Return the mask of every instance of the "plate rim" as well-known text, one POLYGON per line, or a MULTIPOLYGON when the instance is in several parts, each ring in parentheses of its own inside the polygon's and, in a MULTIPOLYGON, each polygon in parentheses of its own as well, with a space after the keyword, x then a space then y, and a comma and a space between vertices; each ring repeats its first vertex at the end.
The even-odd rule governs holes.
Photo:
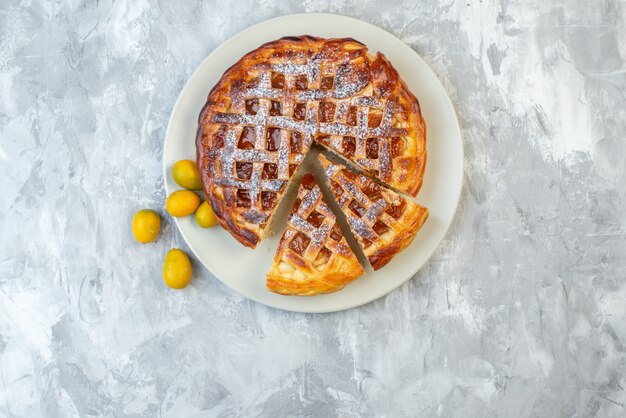
MULTIPOLYGON (((244 29, 225 40, 211 51, 196 67, 180 90, 178 96, 170 113, 163 143, 163 154, 162 158, 163 180, 166 196, 173 192, 168 186, 168 164, 166 150, 168 139, 172 134, 173 118, 182 102, 185 91, 199 75, 210 60, 232 42, 241 38, 252 34, 260 28, 273 22, 285 19, 308 19, 339 18, 383 32, 394 38, 414 55, 438 82, 445 98, 446 104, 450 109, 454 118, 453 128, 456 132, 459 144, 460 169, 458 183, 459 187, 457 195, 454 199, 454 203, 449 220, 445 226, 440 238, 424 261, 412 269, 412 273, 405 279, 380 294, 375 294, 370 297, 348 303, 339 308, 317 309, 292 309, 275 304, 260 300, 248 293, 235 288, 227 281, 222 279, 199 255, 182 227, 178 218, 172 217, 178 230, 197 261, 224 285, 245 298, 273 309, 298 313, 328 313, 344 311, 368 304, 393 292, 413 278, 432 258, 436 250, 447 236, 457 214, 465 181, 465 153, 463 139, 456 111, 451 99, 443 84, 435 72, 419 53, 395 35, 385 29, 368 22, 353 17, 335 13, 315 13, 297 13, 278 16, 259 22, 244 29)), ((306 296, 311 299, 316 296, 306 296)))

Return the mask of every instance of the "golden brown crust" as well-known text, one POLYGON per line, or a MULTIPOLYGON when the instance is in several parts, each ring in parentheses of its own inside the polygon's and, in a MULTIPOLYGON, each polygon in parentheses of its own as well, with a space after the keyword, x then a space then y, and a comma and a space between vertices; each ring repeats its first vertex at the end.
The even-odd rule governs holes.
POLYGON ((331 188, 340 207, 346 216, 349 225, 374 270, 378 270, 384 266, 394 257, 411 243, 427 218, 429 213, 426 208, 416 204, 393 191, 375 183, 370 179, 362 175, 354 173, 341 164, 332 163, 321 154, 318 158, 322 165, 329 180, 331 188))
POLYGON ((321 192, 312 175, 306 174, 298 191, 298 195, 290 216, 287 227, 281 238, 271 270, 267 276, 267 289, 280 294, 306 296, 337 291, 353 280, 362 275, 364 271, 354 254, 349 247, 338 226, 334 215, 328 206, 323 202, 321 192))
POLYGON ((375 250, 368 256, 368 260, 374 270, 378 270, 386 265, 394 257, 403 250, 411 243, 422 226, 428 217, 428 210, 424 207, 416 205, 404 216, 404 221, 405 227, 399 231, 392 241, 381 247, 375 250))
MULTIPOLYGON (((267 288, 272 292, 285 295, 304 296, 312 296, 320 294, 330 293, 338 291, 342 289, 349 283, 362 275, 364 271, 358 262, 351 264, 349 271, 344 272, 330 273, 323 276, 319 276, 315 279, 306 281, 302 281, 294 280, 292 275, 286 275, 268 274, 266 284, 267 288)), ((329 270, 336 269, 337 261, 333 261, 331 266, 329 266, 329 270)))
POLYGON ((364 45, 352 39, 326 39, 307 36, 283 38, 266 44, 247 54, 227 70, 209 94, 207 101, 200 114, 196 139, 197 157, 206 195, 212 206, 221 225, 244 245, 254 248, 263 237, 294 170, 299 165, 314 139, 351 160, 362 169, 398 190, 415 195, 421 186, 426 156, 425 140, 426 130, 417 101, 388 60, 380 52, 372 59, 364 45), (242 179, 236 176, 236 163, 251 163, 251 177, 242 179), (271 127, 279 129, 275 142, 277 149, 271 150, 263 137, 268 137, 271 127), (264 166, 274 164, 276 170, 267 181, 259 180, 264 166), (342 142, 346 138, 356 141, 357 154, 347 149, 342 142), (294 133, 301 135, 298 148, 294 150, 289 142, 294 133), (253 111, 246 100, 256 100, 256 113, 247 113, 253 111), (356 120, 355 125, 347 122, 353 108, 356 120), (377 126, 370 126, 370 119, 380 118, 377 126), (255 127, 247 136, 244 126, 255 127), (253 138, 242 146, 241 137, 253 138), (305 86, 299 85, 301 76, 305 76, 305 86), (262 194, 270 197, 262 204, 262 194), (253 147, 247 153, 241 146, 253 147))
POLYGON ((397 169, 392 171, 393 181, 381 180, 395 189, 415 197, 422 186, 427 156, 426 151, 426 125, 424 121, 419 103, 397 71, 382 53, 378 53, 372 71, 375 85, 389 85, 389 95, 396 96, 401 104, 399 113, 407 122, 403 125, 407 131, 404 146, 408 148, 400 155, 393 159, 393 166, 397 169))

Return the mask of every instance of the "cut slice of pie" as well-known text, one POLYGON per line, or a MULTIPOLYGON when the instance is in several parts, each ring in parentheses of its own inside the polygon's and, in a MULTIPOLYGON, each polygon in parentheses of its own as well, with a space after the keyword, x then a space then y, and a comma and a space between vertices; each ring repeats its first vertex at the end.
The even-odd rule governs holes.
POLYGON ((336 218, 322 198, 322 193, 312 174, 306 174, 299 188, 297 199, 291 212, 287 227, 280 240, 272 268, 267 277, 267 289, 280 294, 308 296, 340 290, 348 283, 362 275, 364 271, 355 255, 349 247, 339 227, 336 223, 336 218))
POLYGON ((320 154, 318 158, 324 169, 335 197, 348 222, 353 233, 362 247, 373 269, 377 270, 383 267, 394 257, 409 245, 428 217, 428 210, 393 191, 381 186, 365 176, 351 171, 341 164, 333 163, 320 154))

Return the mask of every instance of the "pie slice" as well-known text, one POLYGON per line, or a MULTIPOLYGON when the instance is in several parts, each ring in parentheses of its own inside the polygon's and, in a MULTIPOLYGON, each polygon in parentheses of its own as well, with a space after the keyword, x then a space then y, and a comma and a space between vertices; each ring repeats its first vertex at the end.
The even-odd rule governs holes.
POLYGON ((357 239, 374 270, 378 270, 384 266, 394 257, 409 245, 428 217, 428 212, 426 208, 412 202, 395 192, 379 185, 365 176, 351 171, 341 164, 333 163, 320 154, 318 158, 324 169, 329 180, 332 191, 350 226, 351 230, 357 239))
POLYGON ((336 223, 336 218, 328 206, 323 202, 321 191, 312 174, 306 174, 298 190, 298 196, 291 212, 287 227, 280 240, 272 268, 267 277, 267 286, 269 290, 280 294, 308 296, 340 290, 348 283, 362 275, 364 271, 356 257, 349 247, 339 227, 336 223))

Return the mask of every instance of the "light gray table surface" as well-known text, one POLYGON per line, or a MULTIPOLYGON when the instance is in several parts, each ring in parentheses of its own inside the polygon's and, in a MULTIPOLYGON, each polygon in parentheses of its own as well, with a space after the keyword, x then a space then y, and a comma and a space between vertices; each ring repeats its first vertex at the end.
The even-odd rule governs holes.
POLYGON ((160 1, 47 2, 3 0, 0 4, 0 417, 132 416, 137 417, 263 416, 624 417, 626 412, 626 5, 624 1, 443 0, 418 2, 336 1, 160 1), (446 87, 458 114, 465 147, 465 181, 460 206, 451 229, 428 264, 400 289, 373 303, 344 312, 321 315, 286 313, 243 299, 196 264, 194 283, 181 293, 168 290, 161 281, 162 258, 169 247, 186 245, 166 215, 160 240, 146 247, 133 242, 129 223, 137 208, 163 208, 162 147, 168 118, 181 87, 202 59, 223 41, 252 24, 278 15, 301 12, 332 12, 360 18, 391 31, 425 58, 446 87))

